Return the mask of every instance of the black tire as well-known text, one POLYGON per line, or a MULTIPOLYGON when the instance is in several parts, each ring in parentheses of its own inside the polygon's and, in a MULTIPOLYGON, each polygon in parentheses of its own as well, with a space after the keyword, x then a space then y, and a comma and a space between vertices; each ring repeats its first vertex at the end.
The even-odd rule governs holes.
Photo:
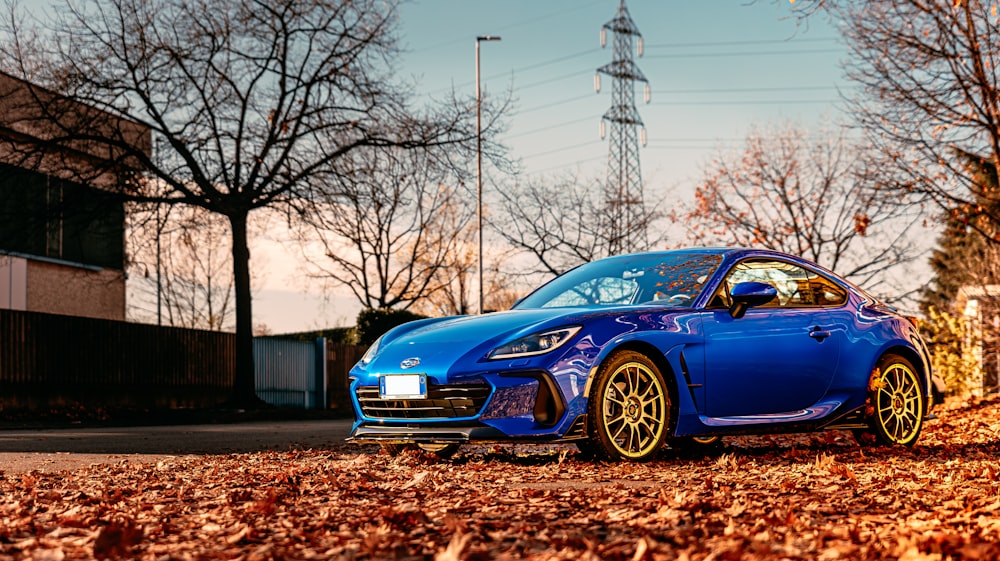
POLYGON ((620 460, 643 461, 651 459, 661 448, 672 430, 671 421, 671 403, 668 385, 656 365, 644 355, 633 351, 620 351, 611 355, 600 367, 592 386, 588 407, 589 442, 578 446, 585 452, 592 452, 600 459, 616 461, 620 460))
POLYGON ((603 458, 598 448, 591 439, 589 438, 573 441, 580 453, 580 458, 584 460, 590 460, 603 458))
POLYGON ((862 445, 880 444, 912 446, 917 440, 922 429, 925 395, 915 368, 907 359, 894 355, 884 355, 873 371, 869 382, 866 412, 868 428, 854 431, 855 439, 862 445))
POLYGON ((420 443, 412 444, 382 443, 380 446, 384 453, 393 456, 398 455, 409 449, 417 448, 425 453, 433 455, 440 459, 447 459, 453 456, 459 450, 461 445, 458 443, 420 443))
POLYGON ((720 452, 725 449, 721 437, 715 436, 709 437, 678 437, 669 439, 668 444, 671 449, 681 452, 688 453, 701 453, 710 454, 720 452))

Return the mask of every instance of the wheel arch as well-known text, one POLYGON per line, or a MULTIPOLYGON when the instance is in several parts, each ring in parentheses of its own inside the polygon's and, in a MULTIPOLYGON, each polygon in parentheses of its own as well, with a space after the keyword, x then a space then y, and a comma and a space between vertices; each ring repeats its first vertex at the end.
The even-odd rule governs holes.
POLYGON ((584 394, 589 402, 594 391, 593 381, 598 371, 608 360, 612 356, 620 351, 633 351, 647 357, 659 370, 664 379, 670 398, 670 422, 669 429, 671 434, 676 427, 679 411, 679 397, 678 374, 667 358, 665 353, 655 345, 645 341, 637 340, 628 340, 602 354, 600 360, 595 363, 588 378, 584 394))
POLYGON ((916 373, 920 382, 922 390, 924 415, 928 413, 932 404, 931 384, 929 368, 921 354, 911 347, 901 344, 897 344, 883 349, 872 366, 872 371, 886 356, 893 355, 903 357, 912 364, 917 371, 916 373))

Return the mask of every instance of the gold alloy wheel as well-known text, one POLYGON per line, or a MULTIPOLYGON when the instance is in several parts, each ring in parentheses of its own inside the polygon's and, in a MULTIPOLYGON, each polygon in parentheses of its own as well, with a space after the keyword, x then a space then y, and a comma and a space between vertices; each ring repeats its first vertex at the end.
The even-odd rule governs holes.
POLYGON ((629 361, 618 366, 605 381, 600 419, 601 429, 616 453, 622 457, 632 459, 646 459, 662 444, 668 421, 668 404, 667 391, 660 375, 652 371, 649 366, 637 361, 629 361))
POLYGON ((913 368, 904 360, 896 358, 887 362, 874 376, 872 384, 872 404, 874 408, 875 429, 879 437, 887 443, 909 445, 916 441, 921 428, 923 409, 923 397, 920 384, 913 368))

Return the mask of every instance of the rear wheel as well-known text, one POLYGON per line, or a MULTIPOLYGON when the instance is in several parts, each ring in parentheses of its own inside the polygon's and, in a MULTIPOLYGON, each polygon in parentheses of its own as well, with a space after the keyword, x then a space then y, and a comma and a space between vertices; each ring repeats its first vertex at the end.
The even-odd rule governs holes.
POLYGON ((913 445, 918 438, 922 428, 924 405, 924 393, 914 367, 909 361, 902 357, 894 355, 885 355, 873 371, 869 384, 869 395, 866 413, 869 425, 868 429, 854 432, 856 438, 860 444, 913 445))
POLYGON ((670 399, 667 385, 657 366, 644 355, 633 351, 620 351, 610 356, 599 369, 588 404, 588 425, 590 429, 590 443, 580 446, 581 450, 592 451, 600 458, 612 460, 626 459, 636 461, 647 461, 661 448, 670 430, 670 399))

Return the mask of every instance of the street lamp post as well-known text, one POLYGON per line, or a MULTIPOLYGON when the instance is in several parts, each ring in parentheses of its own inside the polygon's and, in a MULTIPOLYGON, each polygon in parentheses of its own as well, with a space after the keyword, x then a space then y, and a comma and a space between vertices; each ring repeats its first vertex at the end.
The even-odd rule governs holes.
POLYGON ((486 35, 476 37, 475 48, 476 92, 476 124, 477 128, 476 147, 477 169, 476 179, 477 187, 477 215, 478 237, 478 309, 480 315, 484 312, 483 265, 483 216, 482 193, 482 161, 481 98, 480 63, 480 41, 499 41, 502 37, 486 35))

